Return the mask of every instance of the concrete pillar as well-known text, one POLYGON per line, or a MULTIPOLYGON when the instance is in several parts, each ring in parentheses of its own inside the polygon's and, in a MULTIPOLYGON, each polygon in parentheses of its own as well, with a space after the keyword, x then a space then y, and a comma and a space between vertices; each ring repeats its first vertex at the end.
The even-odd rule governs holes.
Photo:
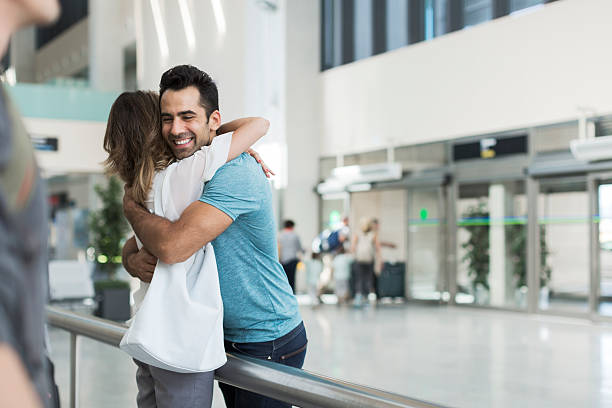
POLYGON ((90 85, 95 89, 102 91, 118 91, 123 90, 124 65, 123 56, 122 31, 113 25, 117 24, 121 25, 124 19, 122 0, 89 0, 89 71, 90 85))
POLYGON ((284 195, 283 211, 285 218, 292 218, 296 223, 296 229, 302 239, 303 245, 307 247, 318 231, 318 212, 319 200, 313 189, 318 181, 318 160, 321 149, 321 129, 322 107, 320 77, 320 1, 286 1, 285 51, 286 55, 286 90, 285 94, 286 130, 288 171, 287 188, 284 195))
POLYGON ((15 70, 16 78, 17 82, 35 82, 35 72, 36 66, 35 62, 36 48, 35 27, 32 26, 21 30, 14 34, 11 39, 11 46, 10 50, 11 64, 15 70))

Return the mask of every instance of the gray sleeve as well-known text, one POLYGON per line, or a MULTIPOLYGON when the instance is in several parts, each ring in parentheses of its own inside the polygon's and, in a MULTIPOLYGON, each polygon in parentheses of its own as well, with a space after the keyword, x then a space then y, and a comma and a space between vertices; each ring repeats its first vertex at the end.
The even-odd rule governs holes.
MULTIPOLYGON (((17 269, 16 256, 9 251, 6 244, 6 240, 9 236, 6 227, 6 220, 1 218, 0 223, 0 260, 0 282, 3 282, 0 286, 0 342, 8 344, 14 348, 18 346, 19 342, 15 326, 16 322, 13 315, 17 307, 19 290, 15 275, 17 269)), ((20 353, 22 350, 16 350, 20 353)))
POLYGON ((6 165, 11 155, 12 151, 11 128, 12 128, 9 116, 8 116, 5 97, 3 90, 0 87, 0 146, 3 146, 0 149, 0 171, 2 171, 6 165))

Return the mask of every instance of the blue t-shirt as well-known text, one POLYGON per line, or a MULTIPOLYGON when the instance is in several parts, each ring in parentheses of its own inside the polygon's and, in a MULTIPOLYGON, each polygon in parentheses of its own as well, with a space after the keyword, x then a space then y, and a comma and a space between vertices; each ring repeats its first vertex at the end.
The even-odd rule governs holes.
POLYGON ((211 205, 224 212, 233 219, 233 223, 212 242, 215 252, 219 275, 221 293, 224 307, 224 335, 226 340, 237 342, 260 342, 274 340, 286 334, 296 327, 301 321, 296 300, 283 269, 278 260, 278 253, 275 224, 272 206, 272 196, 270 186, 259 164, 249 155, 244 154, 222 166, 205 186, 200 201, 211 205))

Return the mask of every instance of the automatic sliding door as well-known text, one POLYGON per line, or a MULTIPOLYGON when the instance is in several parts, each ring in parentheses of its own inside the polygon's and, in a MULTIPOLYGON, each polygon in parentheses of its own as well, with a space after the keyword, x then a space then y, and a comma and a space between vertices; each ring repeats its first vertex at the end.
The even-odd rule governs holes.
POLYGON ((412 188, 408 194, 408 273, 410 297, 414 299, 433 300, 442 300, 441 293, 444 289, 444 264, 445 256, 442 250, 442 236, 445 216, 443 212, 443 198, 439 187, 432 187, 428 188, 412 188))
POLYGON ((458 200, 456 206, 457 220, 457 292, 454 299, 457 304, 470 304, 523 309, 527 308, 527 290, 528 286, 526 261, 527 229, 527 200, 524 180, 493 183, 482 183, 460 184, 458 188, 458 200))
POLYGON ((538 223, 540 230, 540 255, 539 276, 540 282, 539 309, 561 312, 588 313, 590 261, 589 201, 586 178, 580 176, 545 179, 540 180, 540 191, 538 199, 538 223))
POLYGON ((599 274, 597 308, 600 315, 612 317, 612 181, 607 181, 606 183, 598 184, 597 189, 598 219, 598 238, 599 274))

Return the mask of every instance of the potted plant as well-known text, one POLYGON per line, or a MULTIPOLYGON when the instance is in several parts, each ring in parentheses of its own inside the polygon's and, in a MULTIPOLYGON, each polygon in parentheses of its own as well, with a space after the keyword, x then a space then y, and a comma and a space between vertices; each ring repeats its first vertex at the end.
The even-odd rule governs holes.
MULTIPOLYGON (((516 225, 510 225, 507 229, 507 239, 510 244, 510 249, 513 273, 515 280, 517 294, 517 298, 522 299, 519 303, 523 304, 526 300, 525 295, 527 291, 527 275, 526 254, 527 232, 526 224, 518 224, 516 225)), ((540 279, 540 290, 545 292, 551 277, 551 269, 547 262, 549 251, 546 244, 546 231, 543 225, 539 225, 539 233, 540 259, 539 271, 540 279)))
POLYGON ((101 209, 91 213, 89 222, 91 246, 94 250, 94 258, 96 266, 96 276, 102 275, 103 279, 95 279, 94 288, 98 305, 95 315, 112 320, 128 320, 130 316, 130 282, 117 280, 117 271, 121 266, 121 257, 123 240, 129 229, 128 224, 123 215, 122 204, 122 186, 116 177, 110 177, 107 186, 97 185, 94 188, 102 203, 101 209))
POLYGON ((472 286, 475 299, 477 304, 486 304, 488 300, 489 285, 488 281, 489 267, 489 213, 484 203, 480 203, 476 206, 470 207, 463 215, 462 227, 466 229, 469 234, 469 239, 461 246, 466 252, 461 261, 468 263, 468 276, 472 277, 472 286))

